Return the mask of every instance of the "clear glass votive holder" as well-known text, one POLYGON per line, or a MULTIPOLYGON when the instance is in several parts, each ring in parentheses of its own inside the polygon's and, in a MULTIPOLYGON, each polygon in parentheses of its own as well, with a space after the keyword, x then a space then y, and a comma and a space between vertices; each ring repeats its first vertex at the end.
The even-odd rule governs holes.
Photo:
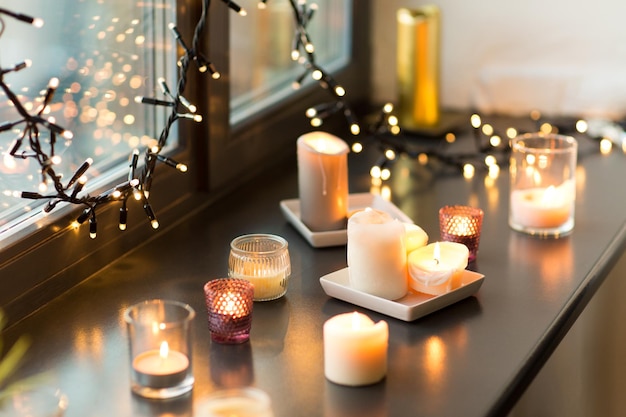
POLYGON ((34 385, 16 389, 7 396, 4 400, 0 400, 0 416, 11 417, 60 417, 64 416, 68 406, 68 398, 61 390, 48 386, 42 386, 34 385))
POLYGON ((576 184, 577 142, 575 138, 566 135, 533 133, 519 136, 511 140, 509 226, 515 230, 540 237, 557 237, 569 234, 574 229, 574 217, 576 184))
POLYGON ((208 326, 211 334, 211 338, 214 342, 226 344, 242 343, 248 341, 251 328, 252 320, 254 288, 252 284, 247 280, 235 278, 219 278, 207 282, 204 286, 205 298, 208 316, 208 326))
POLYGON ((215 391, 200 401, 196 408, 199 416, 210 417, 234 416, 241 417, 274 417, 270 396, 266 392, 258 388, 252 387, 242 387, 244 388, 227 389, 215 391))
POLYGON ((131 388, 133 392, 143 397, 155 399, 165 399, 181 396, 193 389, 194 379, 192 368, 191 324, 196 312, 188 305, 175 301, 155 299, 138 303, 126 309, 124 316, 127 326, 130 350, 131 372, 131 388))
POLYGON ((471 262, 476 259, 479 245, 484 213, 482 209, 467 206, 457 205, 445 206, 439 210, 439 222, 441 239, 445 241, 461 243, 468 247, 469 253, 468 261, 471 262))
POLYGON ((228 264, 228 273, 229 277, 244 279, 250 281, 254 286, 254 301, 267 301, 277 299, 283 296, 286 292, 291 273, 291 267, 287 241, 280 236, 269 234, 247 234, 231 240, 228 264))

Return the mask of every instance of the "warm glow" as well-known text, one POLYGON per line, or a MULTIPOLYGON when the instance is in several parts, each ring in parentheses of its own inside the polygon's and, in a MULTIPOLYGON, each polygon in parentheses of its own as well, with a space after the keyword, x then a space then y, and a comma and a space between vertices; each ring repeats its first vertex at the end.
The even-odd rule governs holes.
POLYGON ((163 341, 160 346, 159 353, 160 357, 163 359, 167 359, 167 358, 169 355, 169 346, 167 342, 165 341, 163 341))
POLYGON ((604 155, 608 154, 611 152, 613 143, 612 145, 612 141, 606 138, 602 138, 600 142, 600 152, 604 155))
POLYGON ((433 251, 433 257, 437 265, 438 263, 439 265, 440 257, 441 257, 440 253, 440 249, 439 242, 435 242, 435 243, 433 251))
POLYGON ((479 128, 482 122, 480 116, 477 114, 473 114, 472 116, 471 114, 470 120, 471 126, 476 129, 479 128))

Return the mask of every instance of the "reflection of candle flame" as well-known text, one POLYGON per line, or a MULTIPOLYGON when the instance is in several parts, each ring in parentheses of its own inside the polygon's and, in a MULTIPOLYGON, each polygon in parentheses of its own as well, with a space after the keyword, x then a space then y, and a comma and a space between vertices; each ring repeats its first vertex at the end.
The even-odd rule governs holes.
POLYGON ((440 261, 440 251, 439 242, 435 242, 434 248, 433 251, 433 257, 436 264, 438 265, 440 261))
POLYGON ((445 371, 446 347, 441 338, 432 335, 426 342, 426 354, 425 361, 427 376, 429 379, 431 384, 435 384, 431 389, 438 389, 439 387, 438 383, 441 379, 441 375, 445 371))
POLYGON ((161 359, 166 360, 169 354, 169 346, 167 342, 168 341, 163 341, 160 346, 160 355, 161 359))

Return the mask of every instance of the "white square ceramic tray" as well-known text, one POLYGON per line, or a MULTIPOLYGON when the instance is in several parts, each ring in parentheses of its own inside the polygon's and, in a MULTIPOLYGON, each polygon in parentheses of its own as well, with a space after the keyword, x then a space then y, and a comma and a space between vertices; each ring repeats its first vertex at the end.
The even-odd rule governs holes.
MULTIPOLYGON (((313 247, 325 247, 346 245, 347 241, 347 230, 345 229, 331 231, 317 232, 312 231, 300 220, 300 203, 299 199, 290 199, 280 201, 280 207, 285 217, 302 235, 313 247)), ((405 215, 397 206, 377 195, 366 193, 357 193, 348 195, 348 212, 369 207, 386 212, 394 218, 404 222, 414 223, 412 219, 405 215)))
POLYGON ((458 288, 442 295, 430 295, 412 291, 400 299, 392 301, 350 288, 348 268, 344 268, 324 276, 320 278, 320 282, 326 294, 332 297, 405 321, 412 321, 466 298, 477 292, 484 280, 484 275, 469 270, 465 270, 462 277, 462 285, 458 288))

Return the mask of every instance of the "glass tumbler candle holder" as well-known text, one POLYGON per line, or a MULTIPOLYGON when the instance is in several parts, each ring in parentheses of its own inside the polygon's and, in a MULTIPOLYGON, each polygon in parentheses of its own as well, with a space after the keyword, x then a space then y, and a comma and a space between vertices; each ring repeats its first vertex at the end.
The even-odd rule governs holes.
POLYGON ((268 301, 282 297, 286 292, 291 273, 291 267, 287 241, 280 236, 269 234, 247 234, 231 240, 228 264, 228 273, 229 277, 244 279, 251 282, 254 286, 254 301, 268 301))
POLYGON ((252 322, 253 300, 254 290, 252 285, 248 280, 233 278, 220 278, 207 282, 204 287, 205 298, 208 316, 208 325, 211 335, 211 339, 217 343, 230 344, 242 343, 248 341, 252 322))
POLYGON ((130 307, 124 313, 129 338, 131 369, 131 388, 134 393, 147 398, 162 399, 177 397, 189 392, 193 388, 194 380, 192 368, 191 323, 196 313, 189 305, 175 301, 155 299, 141 302, 130 307))
POLYGON ((570 233, 574 227, 574 214, 576 185, 577 141, 572 137, 563 135, 534 133, 515 137, 511 143, 509 226, 515 230, 541 237, 558 237, 570 233))
POLYGON ((440 234, 443 241, 455 242, 464 244, 469 250, 468 262, 472 262, 476 259, 479 246, 481 232, 484 213, 482 209, 467 206, 456 205, 442 207, 439 211, 440 234))

